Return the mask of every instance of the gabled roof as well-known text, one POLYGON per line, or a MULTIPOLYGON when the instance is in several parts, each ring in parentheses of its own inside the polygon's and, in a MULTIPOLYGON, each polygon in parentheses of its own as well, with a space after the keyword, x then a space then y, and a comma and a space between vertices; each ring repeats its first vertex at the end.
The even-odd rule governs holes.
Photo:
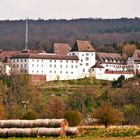
POLYGON ((90 68, 104 68, 103 65, 102 67, 100 61, 97 61, 95 65, 90 68))
POLYGON ((65 55, 56 55, 44 54, 30 53, 20 53, 18 54, 13 56, 12 59, 28 58, 37 59, 48 59, 63 60, 79 60, 77 56, 65 55))
POLYGON ((132 56, 135 61, 140 61, 140 50, 136 49, 133 54, 133 56, 132 56))
POLYGON ((118 62, 118 60, 121 61, 122 61, 122 56, 120 54, 116 53, 107 53, 97 52, 97 59, 101 61, 102 62, 106 61, 105 60, 105 59, 112 60, 117 60, 118 62))
POLYGON ((2 60, 2 61, 7 57, 11 58, 11 57, 20 52, 21 51, 1 51, 0 54, 0 60, 2 60))
POLYGON ((95 52, 95 50, 91 45, 89 42, 90 41, 85 41, 77 40, 72 49, 71 48, 71 52, 77 51, 80 52, 95 52))
POLYGON ((54 48, 53 53, 60 55, 65 55, 69 53, 71 49, 70 45, 65 43, 54 43, 54 48))

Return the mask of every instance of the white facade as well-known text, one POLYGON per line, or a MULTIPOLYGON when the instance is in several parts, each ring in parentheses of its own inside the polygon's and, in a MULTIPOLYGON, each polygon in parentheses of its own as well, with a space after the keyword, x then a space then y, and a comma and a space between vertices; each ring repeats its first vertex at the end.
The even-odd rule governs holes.
POLYGON ((13 71, 20 73, 25 73, 31 75, 45 75, 46 77, 46 81, 61 80, 78 79, 78 60, 73 59, 73 60, 52 59, 48 59, 30 58, 16 58, 12 59, 12 61, 13 65, 11 66, 13 67, 13 71))
POLYGON ((126 78, 124 79, 128 79, 134 77, 134 73, 132 72, 128 72, 122 71, 118 72, 120 71, 106 71, 105 68, 93 68, 91 71, 91 76, 94 77, 99 80, 107 80, 111 81, 116 80, 122 75, 126 78))
POLYGON ((90 69, 94 64, 95 66, 96 60, 96 56, 95 52, 80 52, 74 51, 76 52, 70 52, 69 55, 75 55, 79 58, 78 65, 78 72, 79 78, 89 77, 90 75, 90 69))

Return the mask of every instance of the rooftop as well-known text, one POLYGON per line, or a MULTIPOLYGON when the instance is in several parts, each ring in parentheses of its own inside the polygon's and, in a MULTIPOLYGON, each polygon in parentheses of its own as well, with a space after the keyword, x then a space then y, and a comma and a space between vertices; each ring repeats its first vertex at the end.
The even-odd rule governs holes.
POLYGON ((69 53, 71 49, 70 45, 65 43, 54 43, 54 49, 53 53, 60 55, 65 55, 69 53))
POLYGON ((72 53, 73 51, 86 52, 95 52, 95 50, 91 45, 89 42, 90 41, 85 41, 77 40, 72 49, 71 48, 72 53))
POLYGON ((11 58, 14 59, 21 58, 25 58, 40 59, 49 59, 64 60, 79 60, 77 56, 63 55, 52 55, 44 54, 30 53, 20 53, 15 55, 11 58))

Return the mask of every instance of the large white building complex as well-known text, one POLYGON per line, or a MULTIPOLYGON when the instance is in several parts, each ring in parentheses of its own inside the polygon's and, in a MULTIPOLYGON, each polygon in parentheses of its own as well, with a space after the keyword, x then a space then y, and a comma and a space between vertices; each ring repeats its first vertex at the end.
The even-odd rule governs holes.
POLYGON ((40 53, 34 53, 29 50, 22 51, 21 53, 18 53, 11 58, 12 66, 12 71, 18 73, 25 73, 31 76, 32 79, 37 80, 47 81, 60 80, 64 80, 77 79, 87 77, 91 76, 90 75, 90 69, 96 62, 96 56, 94 48, 91 45, 88 41, 83 41, 77 40, 72 49, 69 49, 69 45, 60 43, 61 44, 55 43, 54 46, 54 52, 52 53, 38 52, 40 53))
POLYGON ((89 41, 85 41, 77 40, 73 46, 74 47, 70 47, 70 45, 62 43, 54 43, 53 50, 51 53, 47 53, 44 51, 31 51, 27 49, 23 51, 14 53, 10 56, 10 60, 9 61, 7 54, 6 57, 8 61, 6 61, 2 60, 2 56, 3 52, 0 52, 0 67, 1 69, 6 68, 2 71, 9 75, 15 72, 16 73, 20 74, 24 73, 29 75, 34 82, 38 82, 42 81, 42 82, 58 80, 65 80, 78 79, 86 77, 93 77, 97 79, 104 80, 116 80, 122 75, 124 75, 125 79, 127 79, 135 76, 140 74, 140 50, 135 50, 132 56, 133 57, 127 57, 124 55, 119 54, 115 53, 110 53, 96 52, 94 48, 90 43, 89 41), (123 58, 125 57, 126 59, 123 58))

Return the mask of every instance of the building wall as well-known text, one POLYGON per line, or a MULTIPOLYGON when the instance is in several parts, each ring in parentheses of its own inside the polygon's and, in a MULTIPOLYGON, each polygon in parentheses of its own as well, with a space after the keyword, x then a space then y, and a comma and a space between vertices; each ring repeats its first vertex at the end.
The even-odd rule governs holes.
POLYGON ((78 68, 79 66, 78 73, 79 77, 78 75, 79 78, 89 77, 90 75, 90 69, 94 64, 95 66, 96 61, 96 57, 95 54, 96 56, 95 52, 70 52, 69 55, 76 55, 79 59, 78 66, 79 64, 78 68))

